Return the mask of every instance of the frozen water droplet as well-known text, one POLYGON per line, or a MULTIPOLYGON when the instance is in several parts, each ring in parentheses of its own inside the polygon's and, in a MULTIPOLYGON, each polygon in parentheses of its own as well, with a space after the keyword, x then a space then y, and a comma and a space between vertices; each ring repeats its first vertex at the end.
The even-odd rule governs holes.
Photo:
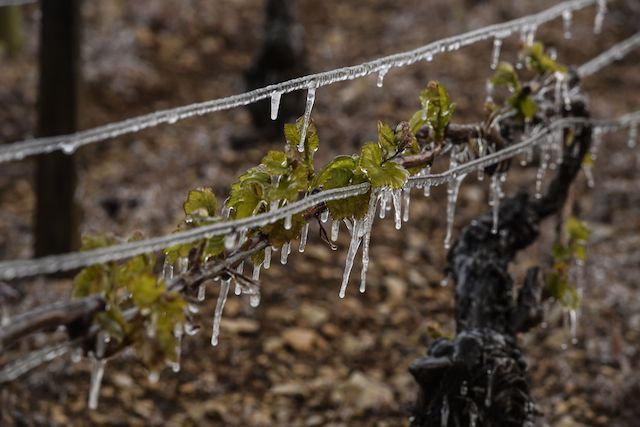
POLYGON ((168 124, 174 124, 178 121, 179 117, 178 115, 174 113, 170 113, 169 115, 168 113, 166 120, 168 124))
POLYGON ((381 68, 378 72, 377 83, 377 87, 379 87, 379 88, 383 87, 384 82, 384 78, 387 73, 389 70, 388 66, 384 68, 381 68))
POLYGON ((179 257, 177 260, 177 270, 178 274, 182 274, 186 272, 188 269, 189 265, 189 261, 188 257, 179 257))
POLYGON ((211 339, 211 345, 215 347, 218 343, 218 336, 219 338, 221 320, 223 311, 227 298, 231 280, 231 277, 227 277, 221 281, 220 292, 218 298, 214 314, 211 339))
POLYGON ((462 396, 466 396, 468 393, 468 389, 467 382, 465 381, 463 381, 461 385, 460 391, 460 395, 462 396))
POLYGON ((173 278, 173 274, 174 268, 172 264, 170 263, 165 259, 163 267, 163 277, 165 281, 170 280, 173 278))
POLYGON ((275 91, 271 93, 271 98, 270 107, 271 105, 270 116, 271 120, 276 120, 278 116, 278 114, 280 103, 282 93, 280 92, 275 91))
POLYGON ((326 209, 323 211, 322 212, 320 216, 320 219, 322 223, 326 223, 329 217, 329 211, 330 210, 326 209))
POLYGON ((227 251, 230 251, 234 249, 236 245, 236 234, 237 233, 233 232, 224 236, 224 246, 227 251))
POLYGON ((304 114, 303 119, 303 123, 301 131, 300 140, 298 147, 298 152, 304 152, 304 144, 310 120, 312 110, 315 100, 316 90, 316 86, 314 81, 308 89, 307 96, 306 105, 304 114))
POLYGON ((254 264, 252 276, 252 280, 257 281, 259 280, 261 265, 262 264, 254 264))
POLYGON ((70 143, 65 143, 61 144, 62 151, 66 154, 68 154, 69 155, 74 153, 77 147, 77 145, 73 143, 69 142, 70 143))
POLYGON ((494 85, 492 81, 489 79, 487 79, 485 87, 486 93, 486 97, 485 102, 488 103, 492 103, 493 101, 493 97, 492 97, 494 89, 494 85))
POLYGON ((562 12, 563 25, 564 37, 566 39, 570 39, 572 36, 571 32, 572 18, 572 11, 569 9, 567 9, 562 12))
POLYGON ((284 229, 286 230, 290 230, 292 227, 292 215, 287 215, 284 220, 284 229))
POLYGON ((502 44, 503 43, 502 39, 495 37, 493 43, 493 47, 490 66, 491 69, 494 70, 496 69, 499 61, 502 44))
POLYGON ((97 409, 99 397, 99 393, 104 373, 104 369, 106 364, 106 359, 99 359, 93 358, 93 362, 90 387, 88 401, 88 408, 92 410, 97 409))
POLYGON ((287 263, 289 253, 290 255, 291 246, 290 242, 287 242, 282 245, 281 252, 281 264, 286 265, 287 263))
POLYGON ((308 222, 303 225, 300 236, 299 248, 298 249, 300 253, 303 253, 305 249, 307 242, 308 232, 309 228, 309 224, 308 222))
POLYGON ((331 232, 331 236, 329 237, 332 239, 330 240, 335 242, 338 238, 340 222, 339 220, 335 220, 332 223, 331 232))
POLYGON ((492 215, 493 219, 492 230, 491 230, 493 234, 497 234, 498 230, 499 222, 499 218, 500 200, 502 195, 500 174, 496 173, 491 177, 490 194, 490 205, 492 208, 492 215))

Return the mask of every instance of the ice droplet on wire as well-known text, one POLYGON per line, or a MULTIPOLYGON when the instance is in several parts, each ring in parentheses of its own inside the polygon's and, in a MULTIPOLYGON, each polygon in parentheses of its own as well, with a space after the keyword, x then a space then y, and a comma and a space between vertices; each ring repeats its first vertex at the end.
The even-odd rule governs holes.
POLYGON ((217 346, 220 332, 220 327, 224 306, 226 302, 230 286, 231 278, 230 276, 221 281, 220 291, 215 309, 212 328, 211 343, 212 346, 217 346))
POLYGON ((298 147, 298 152, 304 152, 304 144, 310 120, 311 114, 315 100, 316 90, 316 83, 312 82, 308 88, 307 95, 305 110, 303 118, 303 123, 301 131, 300 140, 298 147))

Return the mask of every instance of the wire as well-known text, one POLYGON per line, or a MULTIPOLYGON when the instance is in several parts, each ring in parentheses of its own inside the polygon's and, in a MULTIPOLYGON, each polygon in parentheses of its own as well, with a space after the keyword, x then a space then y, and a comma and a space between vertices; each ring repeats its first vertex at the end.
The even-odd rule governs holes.
POLYGON ((538 26, 574 11, 595 4, 599 0, 572 0, 561 3, 541 12, 503 23, 492 25, 454 36, 438 40, 413 50, 395 54, 356 65, 310 75, 279 83, 236 95, 159 111, 67 135, 29 139, 0 146, 0 163, 22 159, 26 157, 61 150, 67 153, 71 153, 82 146, 164 124, 172 124, 180 120, 251 104, 261 100, 298 90, 312 90, 338 82, 352 80, 377 73, 383 76, 392 68, 400 68, 423 60, 430 61, 434 56, 492 38, 503 39, 518 31, 534 31, 538 26))
MULTIPOLYGON (((303 212, 312 207, 324 202, 343 199, 367 193, 370 188, 369 182, 356 185, 320 192, 278 209, 243 219, 218 223, 168 235, 143 240, 124 243, 108 247, 82 252, 76 252, 27 260, 16 260, 0 262, 0 279, 7 280, 74 269, 95 264, 126 259, 140 254, 158 251, 176 245, 192 242, 204 238, 235 233, 251 228, 260 227, 280 220, 297 213, 303 212)), ((439 174, 433 174, 410 177, 405 188, 425 186, 437 186, 450 181, 463 174, 501 162, 539 144, 555 130, 574 125, 591 125, 598 128, 603 133, 610 132, 640 123, 640 110, 612 121, 569 118, 556 120, 523 141, 483 157, 468 162, 439 174)))
POLYGON ((640 31, 634 35, 623 41, 613 46, 579 67, 577 72, 580 77, 584 77, 592 75, 616 61, 620 60, 632 51, 640 46, 640 31))

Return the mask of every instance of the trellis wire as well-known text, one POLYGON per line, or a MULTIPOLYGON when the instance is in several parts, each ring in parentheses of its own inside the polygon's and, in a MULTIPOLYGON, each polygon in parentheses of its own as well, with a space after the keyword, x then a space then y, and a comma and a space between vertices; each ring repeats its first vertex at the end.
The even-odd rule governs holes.
POLYGON ((135 132, 162 124, 172 124, 180 120, 247 105, 278 95, 298 90, 323 87, 338 82, 357 79, 376 73, 386 73, 392 68, 399 68, 424 60, 428 61, 438 54, 474 44, 493 37, 502 39, 517 31, 530 30, 566 14, 597 3, 599 0, 569 0, 554 6, 541 12, 503 23, 495 24, 458 35, 432 42, 416 49, 380 58, 361 64, 305 76, 240 94, 222 98, 159 111, 67 135, 29 139, 0 146, 0 163, 15 160, 19 160, 29 156, 61 150, 69 153, 81 146, 135 132))
POLYGON ((640 47, 640 31, 634 35, 608 49, 589 61, 580 66, 577 71, 580 77, 585 77, 593 74, 616 61, 621 59, 633 50, 640 47))
POLYGON ((0 0, 0 7, 17 6, 27 5, 30 4, 37 3, 38 0, 0 0))
MULTIPOLYGON (((210 237, 229 234, 240 230, 264 226, 328 201, 339 200, 367 193, 370 188, 369 182, 357 185, 320 192, 309 196, 278 209, 243 219, 218 223, 168 235, 137 241, 130 242, 84 252, 77 252, 26 260, 16 260, 0 262, 0 279, 6 280, 75 269, 89 265, 125 259, 141 254, 158 251, 174 245, 187 243, 210 237)), ((546 140, 547 135, 560 128, 578 125, 591 125, 600 129, 602 133, 613 131, 640 123, 640 110, 623 116, 617 120, 592 120, 581 118, 567 118, 554 121, 531 136, 518 143, 486 156, 473 160, 441 173, 410 177, 405 188, 412 188, 426 185, 437 186, 450 181, 456 177, 505 160, 523 152, 532 147, 546 140)))

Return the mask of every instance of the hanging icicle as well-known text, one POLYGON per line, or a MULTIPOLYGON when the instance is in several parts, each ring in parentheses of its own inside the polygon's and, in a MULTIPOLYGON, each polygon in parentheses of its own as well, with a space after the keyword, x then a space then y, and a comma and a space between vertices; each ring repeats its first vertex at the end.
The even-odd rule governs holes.
POLYGON ((326 223, 328 221, 329 215, 329 211, 330 210, 326 209, 320 214, 320 219, 322 223, 326 223))
POLYGON ((594 26, 593 30, 594 34, 600 34, 602 31, 603 24, 607 11, 607 0, 597 0, 597 12, 594 21, 594 26))
POLYGON ((369 263, 369 253, 371 233, 373 224, 375 217, 379 194, 377 190, 373 190, 370 195, 368 209, 364 219, 365 222, 362 240, 363 240, 362 245, 363 246, 362 253, 362 264, 360 285, 359 289, 361 293, 364 293, 366 289, 366 279, 369 263))
POLYGON ((307 242, 308 232, 309 228, 309 224, 307 221, 303 226, 301 231, 300 238, 299 247, 298 249, 300 253, 304 253, 307 242))
POLYGON ((271 120, 276 120, 278 116, 278 114, 281 98, 282 93, 277 91, 275 91, 271 93, 271 100, 270 107, 271 105, 270 116, 271 120))
POLYGON ((92 367, 90 388, 89 392, 88 401, 88 407, 91 411, 97 409, 100 389, 104 373, 106 363, 106 359, 98 358, 93 357, 92 360, 93 365, 92 367))
POLYGON ((638 138, 638 123, 632 123, 629 128, 628 139, 627 143, 628 147, 632 149, 636 147, 638 138))
POLYGON ((495 234, 498 232, 499 220, 499 214, 501 194, 501 181, 500 177, 498 173, 493 173, 495 174, 491 177, 490 194, 490 201, 489 203, 492 208, 492 216, 493 220, 491 233, 495 234))
POLYGON ((444 244, 445 249, 450 249, 451 245, 453 227, 456 205, 461 184, 467 174, 461 174, 451 181, 449 181, 447 192, 447 202, 446 225, 446 234, 444 244))
POLYGON ((567 9, 562 12, 563 25, 564 37, 566 39, 571 39, 572 35, 571 33, 572 17, 572 11, 569 9, 567 9))
POLYGON ((396 230, 400 230, 402 225, 401 199, 401 189, 392 189, 391 193, 393 204, 394 212, 395 226, 396 230))
POLYGON ((315 101, 316 89, 316 83, 312 82, 308 88, 306 104, 305 110, 303 118, 303 123, 301 131, 300 140, 298 147, 298 152, 304 152, 304 145, 313 107, 315 101))
POLYGON ((220 291, 217 302, 214 314, 212 330, 211 341, 211 346, 217 346, 220 332, 220 327, 224 306, 226 302, 231 281, 230 275, 221 281, 220 291))
POLYGON ((284 220, 284 229, 286 230, 290 230, 292 227, 292 215, 287 215, 284 220))
POLYGON ((387 67, 382 67, 378 72, 377 83, 377 87, 382 88, 384 83, 384 80, 385 76, 389 70, 389 68, 387 67))
POLYGON ((270 267, 272 255, 272 248, 271 246, 267 246, 264 250, 264 257, 263 266, 265 269, 269 269, 270 267))
POLYGON ((403 190, 403 210, 402 221, 404 222, 408 222, 409 220, 409 210, 411 198, 410 188, 407 188, 403 190))
POLYGON ((493 43, 493 47, 490 66, 491 70, 495 70, 496 69, 499 62, 500 55, 501 49, 503 42, 501 38, 495 37, 493 43))
POLYGON ((331 237, 330 235, 331 241, 337 241, 339 233, 340 220, 335 220, 332 222, 331 233, 331 237))
POLYGON ((198 287, 197 294, 197 300, 200 302, 204 301, 206 296, 206 287, 205 283, 200 283, 198 287))
POLYGON ((281 260, 280 260, 282 265, 286 265, 287 264, 288 256, 290 254, 291 246, 291 242, 287 242, 282 245, 281 252, 281 260))
POLYGON ((342 283, 339 294, 340 299, 345 297, 351 269, 352 270, 353 265, 357 251, 361 243, 364 232, 364 221, 353 218, 353 224, 351 232, 351 239, 345 263, 345 269, 343 275, 342 283))

